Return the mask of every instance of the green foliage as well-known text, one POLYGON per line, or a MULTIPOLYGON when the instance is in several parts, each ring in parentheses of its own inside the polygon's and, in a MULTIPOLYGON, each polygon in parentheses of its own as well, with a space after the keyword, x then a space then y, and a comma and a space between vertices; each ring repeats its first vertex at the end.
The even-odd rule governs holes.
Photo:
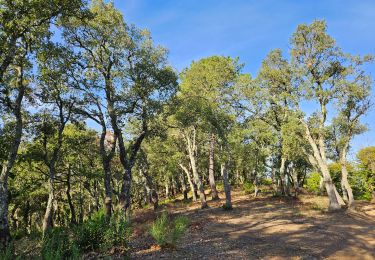
POLYGON ((223 192, 224 190, 224 184, 222 182, 218 182, 217 184, 216 182, 216 188, 218 192, 223 192))
POLYGON ((273 184, 271 179, 266 178, 262 178, 260 182, 261 185, 267 186, 271 186, 273 184))
POLYGON ((60 259, 79 259, 80 253, 77 247, 72 238, 72 235, 67 228, 54 228, 47 233, 43 239, 42 250, 42 255, 43 259, 49 260, 60 259))
POLYGON ((104 251, 114 247, 126 247, 131 233, 130 227, 122 213, 114 213, 110 219, 107 219, 103 212, 100 211, 95 214, 91 218, 75 228, 55 228, 50 230, 43 239, 42 250, 42 255, 43 259, 80 259, 81 252, 85 252, 97 250, 102 250, 104 251))
POLYGON ((248 182, 244 182, 242 188, 243 188, 243 192, 246 194, 251 194, 255 192, 255 188, 253 184, 254 183, 248 182))
POLYGON ((13 260, 14 258, 13 249, 13 247, 14 249, 13 244, 8 245, 5 249, 6 250, 0 250, 0 259, 5 260, 13 260))
POLYGON ((186 231, 188 224, 188 218, 185 216, 179 216, 175 218, 173 222, 170 222, 167 212, 163 212, 162 215, 157 218, 153 223, 150 229, 150 234, 155 240, 158 245, 162 247, 175 247, 178 241, 186 231))
POLYGON ((320 190, 320 181, 321 177, 319 173, 318 172, 314 172, 310 174, 306 180, 306 183, 305 187, 307 190, 316 194, 319 194, 320 190))
POLYGON ((108 220, 103 211, 100 211, 95 214, 89 219, 76 228, 75 232, 76 234, 76 243, 79 248, 84 252, 94 250, 106 250, 110 248, 119 246, 124 247, 126 246, 131 233, 130 225, 128 223, 122 213, 114 213, 112 217, 108 220))

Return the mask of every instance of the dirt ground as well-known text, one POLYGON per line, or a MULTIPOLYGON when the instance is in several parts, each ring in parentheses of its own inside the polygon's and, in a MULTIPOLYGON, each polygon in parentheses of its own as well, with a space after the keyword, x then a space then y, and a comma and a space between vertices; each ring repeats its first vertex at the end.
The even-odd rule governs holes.
MULTIPOLYGON (((209 201, 209 208, 201 210, 198 203, 185 204, 181 203, 168 204, 164 207, 170 214, 183 214, 189 217, 190 223, 188 231, 175 249, 162 250, 155 246, 153 241, 147 231, 150 223, 159 212, 155 213, 150 210, 139 211, 135 220, 135 228, 130 259, 291 259, 375 259, 375 204, 364 202, 358 202, 355 210, 348 210, 332 213, 324 211, 328 202, 326 198, 307 195, 302 195, 298 199, 283 199, 266 196, 255 198, 249 195, 244 195, 239 191, 234 191, 232 200, 234 209, 230 211, 225 211, 220 207, 224 201, 209 201)), ((225 197, 221 193, 221 198, 225 197)))

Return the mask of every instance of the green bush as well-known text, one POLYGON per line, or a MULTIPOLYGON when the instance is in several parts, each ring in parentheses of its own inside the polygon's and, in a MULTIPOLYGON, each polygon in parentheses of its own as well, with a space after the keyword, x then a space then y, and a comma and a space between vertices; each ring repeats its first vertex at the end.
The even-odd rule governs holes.
POLYGON ((107 221, 105 216, 104 211, 99 211, 92 215, 91 218, 86 221, 80 225, 76 227, 75 231, 76 237, 76 243, 80 249, 85 252, 99 249, 104 242, 104 233, 107 228, 107 221))
POLYGON ((372 191, 371 187, 372 185, 371 180, 372 179, 368 178, 368 172, 364 171, 359 170, 361 171, 356 171, 349 175, 349 181, 353 191, 354 198, 360 200, 366 200, 370 201, 372 198, 372 191))
POLYGON ((270 186, 274 183, 272 183, 272 179, 268 179, 264 178, 265 179, 261 179, 260 183, 262 183, 260 184, 266 186, 270 186))
POLYGON ((47 233, 43 239, 42 248, 42 258, 46 260, 61 259, 80 259, 80 253, 70 234, 68 230, 63 228, 53 228, 47 233))
POLYGON ((175 247, 178 241, 186 231, 188 224, 188 218, 185 216, 180 216, 175 218, 173 222, 170 222, 167 213, 163 212, 162 215, 155 220, 150 229, 150 234, 155 240, 158 245, 162 247, 175 247))
POLYGON ((243 184, 243 192, 246 194, 251 194, 255 192, 255 188, 254 185, 250 182, 246 182, 244 183, 243 184))
POLYGON ((85 252, 93 250, 106 250, 112 247, 122 246, 126 246, 126 245, 131 234, 130 226, 126 220, 123 213, 114 213, 112 217, 108 220, 105 215, 103 211, 99 211, 93 215, 90 219, 86 221, 76 228, 76 244, 81 250, 85 252))
POLYGON ((8 245, 3 251, 1 247, 0 250, 0 259, 5 260, 12 260, 14 259, 13 250, 14 246, 15 245, 12 244, 8 245))
POLYGON ((224 187, 223 183, 219 182, 217 183, 216 184, 216 188, 218 192, 223 192, 224 191, 224 187))
POLYGON ((102 246, 105 250, 111 247, 126 247, 129 241, 129 237, 131 236, 132 231, 128 221, 126 219, 125 215, 121 212, 118 212, 114 213, 110 220, 108 224, 108 226, 104 233, 104 242, 102 246))
POLYGON ((307 190, 316 194, 319 194, 320 192, 320 180, 321 178, 319 173, 315 172, 314 172, 310 174, 306 180, 306 184, 305 187, 307 190))

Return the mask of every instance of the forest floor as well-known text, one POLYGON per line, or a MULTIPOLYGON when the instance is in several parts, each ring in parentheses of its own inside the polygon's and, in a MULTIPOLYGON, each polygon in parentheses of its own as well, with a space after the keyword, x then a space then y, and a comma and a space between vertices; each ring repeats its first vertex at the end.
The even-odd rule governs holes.
MULTIPOLYGON (((240 191, 232 191, 233 211, 224 211, 221 207, 225 200, 209 201, 209 209, 199 209, 199 203, 185 203, 179 200, 165 205, 156 213, 149 209, 137 210, 133 224, 135 228, 131 244, 130 259, 276 259, 375 259, 375 205, 367 202, 357 202, 355 210, 345 210, 333 213, 326 211, 328 202, 326 197, 302 195, 297 199, 287 199, 275 198, 265 194, 255 198, 250 195, 245 195, 240 191), (151 221, 165 209, 171 214, 186 215, 190 221, 188 230, 175 249, 161 249, 155 245, 148 232, 151 221)), ((222 199, 225 194, 220 194, 222 199)))

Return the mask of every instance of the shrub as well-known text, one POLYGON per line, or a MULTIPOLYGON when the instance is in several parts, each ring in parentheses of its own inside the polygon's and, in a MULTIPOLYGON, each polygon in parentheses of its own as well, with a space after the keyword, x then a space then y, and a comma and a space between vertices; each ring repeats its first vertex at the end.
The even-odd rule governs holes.
POLYGON ((178 241, 186 231, 188 224, 188 219, 186 216, 182 216, 176 217, 172 223, 169 220, 167 213, 163 212, 162 215, 155 220, 150 229, 150 234, 155 240, 158 245, 162 247, 175 247, 178 241))
POLYGON ((216 188, 218 192, 223 192, 224 190, 224 186, 222 182, 218 182, 220 183, 216 183, 216 188))
POLYGON ((76 235, 76 242, 79 248, 84 251, 96 250, 100 248, 104 241, 104 232, 107 227, 106 219, 104 211, 99 211, 92 215, 91 218, 86 221, 80 225, 76 227, 75 231, 76 235))
POLYGON ((255 192, 255 188, 253 184, 249 182, 244 182, 243 185, 243 192, 246 194, 251 194, 255 192))
POLYGON ((103 249, 107 249, 111 247, 123 247, 127 246, 129 239, 131 235, 131 228, 125 216, 122 212, 118 212, 114 213, 109 222, 107 228, 104 233, 104 241, 103 246, 102 244, 103 249))
POLYGON ((42 248, 42 258, 46 260, 61 259, 80 259, 80 253, 77 247, 67 229, 61 228, 53 228, 47 233, 43 239, 42 248))
POLYGON ((272 179, 268 179, 264 178, 265 179, 261 179, 260 183, 262 183, 260 184, 266 186, 270 186, 274 183, 272 183, 272 179))
POLYGON ((122 246, 126 246, 131 233, 130 225, 127 222, 123 213, 115 212, 112 217, 108 220, 105 215, 103 211, 99 211, 93 215, 90 219, 86 221, 76 228, 76 243, 79 248, 85 252, 99 249, 106 250, 112 247, 122 246))
POLYGON ((4 248, 0 248, 0 259, 6 260, 10 260, 14 259, 13 251, 14 247, 14 245, 13 244, 9 244, 3 251, 2 249, 4 248))
POLYGON ((320 192, 320 181, 321 177, 319 173, 315 172, 312 172, 308 177, 306 181, 306 185, 305 186, 307 190, 316 194, 319 194, 320 192))

